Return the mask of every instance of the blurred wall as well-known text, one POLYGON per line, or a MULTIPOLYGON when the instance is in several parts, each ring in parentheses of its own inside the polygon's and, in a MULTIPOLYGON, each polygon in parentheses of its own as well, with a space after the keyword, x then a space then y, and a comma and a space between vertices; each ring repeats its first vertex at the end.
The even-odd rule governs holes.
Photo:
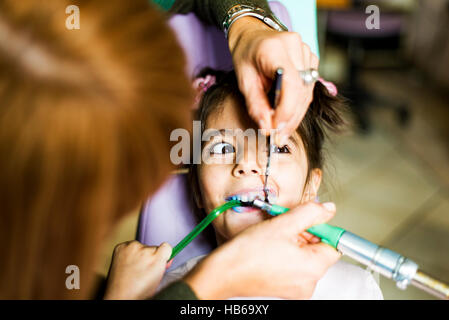
POLYGON ((449 88, 449 0, 419 0, 410 21, 407 48, 408 55, 413 62, 434 80, 444 87, 449 88))

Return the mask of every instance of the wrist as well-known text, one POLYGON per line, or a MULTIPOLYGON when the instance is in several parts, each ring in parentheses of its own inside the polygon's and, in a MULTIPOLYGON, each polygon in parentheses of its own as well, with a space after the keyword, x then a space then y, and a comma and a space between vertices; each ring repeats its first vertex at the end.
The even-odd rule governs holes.
POLYGON ((256 18, 248 16, 249 17, 243 17, 235 21, 231 26, 228 33, 228 45, 232 53, 236 45, 245 33, 248 33, 261 30, 265 31, 269 30, 274 32, 276 31, 260 20, 256 18))

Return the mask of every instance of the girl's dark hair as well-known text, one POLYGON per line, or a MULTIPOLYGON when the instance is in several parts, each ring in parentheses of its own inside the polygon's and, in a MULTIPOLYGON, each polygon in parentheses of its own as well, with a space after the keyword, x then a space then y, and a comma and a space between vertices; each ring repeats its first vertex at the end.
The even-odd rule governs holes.
MULTIPOLYGON (((331 95, 323 84, 318 81, 315 85, 313 92, 313 99, 306 113, 297 130, 304 146, 308 163, 308 168, 306 184, 308 181, 312 170, 318 168, 323 169, 323 144, 327 136, 327 131, 338 132, 346 125, 343 115, 346 109, 344 101, 341 97, 331 95)), ((200 101, 194 117, 197 120, 201 121, 201 131, 204 132, 209 115, 221 109, 226 98, 231 97, 235 99, 241 107, 246 109, 244 97, 238 87, 237 79, 234 71, 219 71, 207 68, 201 71, 197 77, 204 77, 207 75, 214 75, 217 81, 205 92, 200 101)), ((189 190, 192 190, 193 207, 197 208, 196 201, 201 198, 198 180, 197 169, 197 165, 191 163, 188 175, 189 190)), ((199 217, 204 217, 204 213, 197 209, 199 217)))

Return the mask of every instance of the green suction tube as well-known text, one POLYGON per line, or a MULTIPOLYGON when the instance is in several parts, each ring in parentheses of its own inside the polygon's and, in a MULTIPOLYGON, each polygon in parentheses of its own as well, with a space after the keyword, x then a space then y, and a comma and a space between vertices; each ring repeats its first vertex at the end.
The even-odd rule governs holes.
POLYGON ((222 213, 227 210, 233 207, 240 206, 242 203, 238 200, 232 200, 216 208, 203 219, 188 235, 184 238, 173 248, 171 256, 169 260, 171 260, 182 250, 195 238, 217 217, 222 213))
MULTIPOLYGON (((216 208, 201 221, 194 229, 173 248, 171 256, 169 260, 171 260, 191 242, 195 238, 218 216, 225 211, 231 208, 243 205, 239 200, 232 200, 216 208)), ((326 224, 319 224, 307 229, 308 232, 320 238, 325 243, 330 245, 335 248, 336 248, 341 237, 345 231, 344 229, 326 224)), ((290 209, 277 205, 271 205, 270 215, 279 215, 288 211, 290 209)))

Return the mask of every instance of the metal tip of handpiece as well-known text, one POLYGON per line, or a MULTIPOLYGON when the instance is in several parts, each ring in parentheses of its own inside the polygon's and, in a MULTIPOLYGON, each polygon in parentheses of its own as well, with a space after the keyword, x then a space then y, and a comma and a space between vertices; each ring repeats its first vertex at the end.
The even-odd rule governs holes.
POLYGON ((449 300, 449 285, 446 284, 430 276, 419 270, 418 270, 412 279, 411 284, 420 289, 432 295, 441 299, 449 300))

